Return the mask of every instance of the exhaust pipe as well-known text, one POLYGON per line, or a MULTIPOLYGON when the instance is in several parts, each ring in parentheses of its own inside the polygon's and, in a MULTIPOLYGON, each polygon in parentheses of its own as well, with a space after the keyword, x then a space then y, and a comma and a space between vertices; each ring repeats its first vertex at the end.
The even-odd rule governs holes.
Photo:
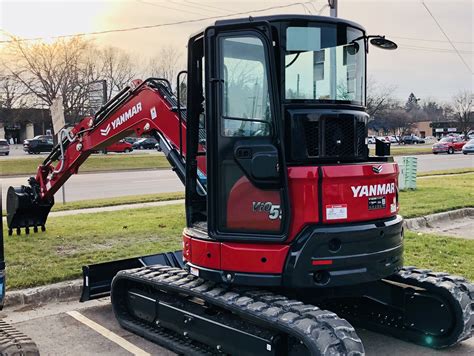
POLYGON ((13 230, 16 229, 17 235, 21 235, 21 228, 25 228, 25 233, 29 234, 31 226, 36 234, 40 227, 42 232, 46 230, 45 226, 48 215, 54 203, 54 198, 43 200, 40 197, 39 191, 40 187, 36 180, 33 177, 28 180, 29 185, 27 186, 22 185, 21 187, 8 187, 6 203, 7 207, 7 217, 8 233, 9 237, 13 234, 13 230))

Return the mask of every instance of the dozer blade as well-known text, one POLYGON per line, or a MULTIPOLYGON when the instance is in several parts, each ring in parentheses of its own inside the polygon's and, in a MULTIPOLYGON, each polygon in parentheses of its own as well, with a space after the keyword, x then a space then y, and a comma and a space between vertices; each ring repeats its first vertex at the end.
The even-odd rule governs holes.
POLYGON ((25 233, 29 234, 31 227, 35 233, 40 227, 42 231, 45 231, 45 226, 48 215, 54 203, 54 199, 40 200, 39 195, 39 186, 34 178, 30 178, 28 186, 14 187, 9 187, 7 194, 7 222, 9 235, 12 235, 14 229, 18 235, 21 233, 21 228, 25 228, 25 233))
POLYGON ((172 267, 183 268, 183 262, 182 251, 175 251, 126 259, 83 266, 83 283, 82 294, 80 300, 82 302, 107 296, 110 294, 112 280, 119 271, 148 266, 158 264, 172 267))

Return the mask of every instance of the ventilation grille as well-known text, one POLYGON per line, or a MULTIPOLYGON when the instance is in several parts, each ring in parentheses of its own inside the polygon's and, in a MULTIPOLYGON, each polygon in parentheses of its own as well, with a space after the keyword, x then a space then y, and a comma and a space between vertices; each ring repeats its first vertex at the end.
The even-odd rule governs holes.
POLYGON ((353 115, 348 118, 339 116, 340 117, 334 116, 335 117, 328 116, 324 118, 324 135, 325 157, 347 157, 354 156, 354 150, 355 144, 354 140, 355 136, 354 133, 355 129, 354 124, 354 119, 353 115))
POLYGON ((319 121, 315 121, 306 120, 304 123, 304 128, 307 156, 313 158, 319 156, 319 141, 320 143, 319 136, 320 136, 319 129, 319 121))

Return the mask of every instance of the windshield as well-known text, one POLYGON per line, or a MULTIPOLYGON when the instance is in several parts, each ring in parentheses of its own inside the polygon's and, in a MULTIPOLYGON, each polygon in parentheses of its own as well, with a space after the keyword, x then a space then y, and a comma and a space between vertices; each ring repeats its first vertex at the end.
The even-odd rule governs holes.
POLYGON ((474 139, 472 139, 467 142, 469 144, 474 144, 474 139))
POLYGON ((365 105, 365 45, 362 31, 351 27, 328 24, 319 24, 318 26, 306 27, 287 27, 286 32, 285 78, 285 98, 292 100, 342 101, 350 104, 365 105))
POLYGON ((453 138, 443 138, 438 142, 452 142, 453 140, 453 138))

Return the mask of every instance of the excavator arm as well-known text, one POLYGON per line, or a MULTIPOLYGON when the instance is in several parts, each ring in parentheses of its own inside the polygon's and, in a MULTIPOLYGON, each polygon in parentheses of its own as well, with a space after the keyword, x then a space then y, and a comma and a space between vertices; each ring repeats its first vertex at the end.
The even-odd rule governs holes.
MULTIPOLYGON (((154 135, 173 169, 184 184, 185 178, 185 169, 183 156, 186 152, 185 139, 185 114, 182 109, 178 107, 178 102, 171 90, 169 82, 163 79, 150 78, 144 81, 135 80, 104 105, 95 116, 85 118, 69 131, 63 130, 59 133, 59 143, 39 167, 35 177, 30 178, 27 185, 16 188, 10 187, 7 193, 7 220, 10 236, 15 228, 19 235, 23 227, 28 234, 31 226, 36 233, 39 227, 44 231, 48 214, 54 203, 54 195, 72 174, 76 174, 84 161, 94 152, 105 148, 111 144, 133 133, 139 136, 146 134, 154 135)), ((204 187, 200 184, 199 189, 205 191, 204 187)))

